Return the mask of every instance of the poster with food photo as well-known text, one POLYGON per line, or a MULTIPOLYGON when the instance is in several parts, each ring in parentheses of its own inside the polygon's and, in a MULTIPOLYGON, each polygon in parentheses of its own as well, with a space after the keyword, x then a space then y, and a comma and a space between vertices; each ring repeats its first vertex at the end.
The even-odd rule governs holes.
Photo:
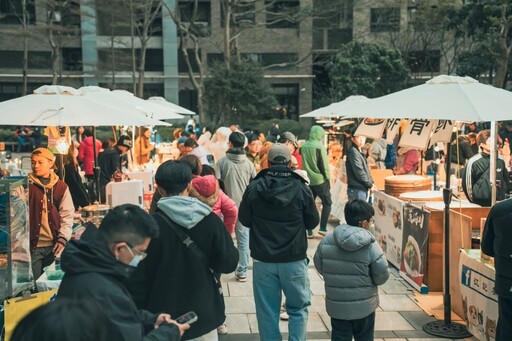
POLYGON ((430 212, 419 207, 407 204, 403 210, 403 226, 402 257, 400 269, 400 275, 404 278, 418 290, 422 292, 425 286, 423 282, 427 259, 428 245, 428 235, 430 212))
POLYGON ((403 210, 404 202, 392 196, 388 195, 383 192, 375 192, 373 204, 375 211, 375 230, 372 232, 383 250, 386 257, 390 264, 400 268, 402 244, 402 237, 403 231, 402 227, 403 217, 403 210))

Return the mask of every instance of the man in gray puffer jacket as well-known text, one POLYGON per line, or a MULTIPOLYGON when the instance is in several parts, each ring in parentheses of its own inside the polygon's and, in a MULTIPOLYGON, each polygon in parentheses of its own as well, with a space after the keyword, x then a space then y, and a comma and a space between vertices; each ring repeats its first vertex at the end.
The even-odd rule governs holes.
POLYGON ((364 200, 356 199, 346 204, 344 212, 347 223, 337 226, 333 233, 324 238, 319 245, 314 257, 314 263, 317 270, 324 276, 326 296, 326 310, 331 318, 332 330, 332 340, 342 341, 351 341, 353 336, 356 341, 369 341, 374 339, 375 311, 379 305, 378 286, 384 284, 389 278, 388 264, 382 250, 368 229, 374 222, 373 217, 375 212, 372 206, 364 200))

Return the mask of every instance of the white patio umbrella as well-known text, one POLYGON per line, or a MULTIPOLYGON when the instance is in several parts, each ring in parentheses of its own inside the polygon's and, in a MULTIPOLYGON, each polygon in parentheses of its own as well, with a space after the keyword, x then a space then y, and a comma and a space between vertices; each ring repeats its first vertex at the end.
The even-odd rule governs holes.
POLYGON ((55 85, 45 85, 35 90, 32 94, 9 100, 0 103, 0 122, 5 125, 57 126, 69 126, 90 125, 94 126, 130 124, 137 125, 170 125, 168 124, 145 116, 142 111, 134 107, 129 110, 125 107, 118 106, 110 102, 99 102, 84 96, 82 92, 71 87, 55 85))
POLYGON ((359 104, 360 104, 370 100, 364 96, 354 95, 348 97, 342 101, 336 102, 324 107, 317 109, 305 114, 299 116, 302 117, 332 117, 343 116, 343 112, 350 112, 358 108, 359 104))
MULTIPOLYGON (((190 110, 173 103, 166 100, 165 98, 157 96, 154 96, 147 99, 148 102, 157 104, 171 109, 178 113, 185 115, 196 115, 196 113, 190 110)), ((155 118, 163 119, 162 118, 156 117, 155 115, 155 118)))
POLYGON ((96 86, 85 86, 77 89, 83 93, 85 97, 93 101, 103 103, 108 103, 117 107, 125 109, 129 111, 136 109, 147 116, 156 120, 171 119, 181 119, 185 117, 179 114, 176 110, 153 103, 142 99, 135 96, 130 92, 123 90, 112 90, 96 86))

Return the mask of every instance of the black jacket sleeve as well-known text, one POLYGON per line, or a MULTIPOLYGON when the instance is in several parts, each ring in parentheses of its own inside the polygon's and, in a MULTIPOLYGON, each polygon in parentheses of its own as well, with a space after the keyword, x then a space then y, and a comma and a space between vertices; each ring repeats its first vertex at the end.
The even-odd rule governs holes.
POLYGON ((493 222, 494 224, 493 214, 493 210, 492 208, 486 220, 481 242, 481 249, 484 254, 494 257, 495 254, 494 249, 494 242, 495 236, 493 222))
POLYGON ((319 223, 319 214, 315 202, 313 195, 310 189, 304 185, 302 185, 303 189, 304 202, 303 211, 304 222, 306 229, 311 230, 315 228, 319 223))

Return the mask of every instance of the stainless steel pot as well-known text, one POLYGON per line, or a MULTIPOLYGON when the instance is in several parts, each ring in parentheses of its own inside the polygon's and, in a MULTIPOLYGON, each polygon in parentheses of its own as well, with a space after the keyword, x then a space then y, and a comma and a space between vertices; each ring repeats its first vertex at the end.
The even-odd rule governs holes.
POLYGON ((86 223, 93 222, 91 223, 95 224, 98 228, 101 223, 102 220, 110 210, 111 209, 109 205, 100 204, 96 203, 82 208, 81 214, 84 221, 86 223))

